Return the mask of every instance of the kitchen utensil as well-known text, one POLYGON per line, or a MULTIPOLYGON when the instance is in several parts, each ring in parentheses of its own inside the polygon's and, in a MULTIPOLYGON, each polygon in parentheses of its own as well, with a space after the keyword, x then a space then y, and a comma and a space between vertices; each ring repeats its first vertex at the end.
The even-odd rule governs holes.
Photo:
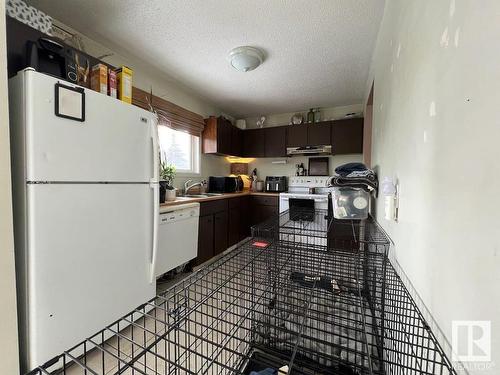
POLYGON ((264 181, 258 180, 260 181, 256 181, 256 191, 262 192, 264 189, 264 181))

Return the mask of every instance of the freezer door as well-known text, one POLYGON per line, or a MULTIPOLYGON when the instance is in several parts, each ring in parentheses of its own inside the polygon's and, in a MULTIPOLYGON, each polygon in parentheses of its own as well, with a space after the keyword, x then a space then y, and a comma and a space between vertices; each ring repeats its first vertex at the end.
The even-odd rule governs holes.
POLYGON ((28 368, 41 364, 109 324, 155 296, 155 283, 151 281, 151 269, 154 206, 158 206, 152 189, 149 184, 30 184, 28 188, 28 213, 27 278, 27 321, 28 368))
MULTIPOLYGON (((24 103, 14 103, 23 107, 25 132, 27 181, 101 181, 146 182, 157 179, 157 133, 155 117, 152 113, 89 89, 85 89, 85 121, 81 122, 56 116, 55 111, 55 86, 58 80, 52 77, 29 70, 20 73, 12 83, 22 85, 24 103)), ((61 82, 65 85, 72 86, 68 83, 61 82)))

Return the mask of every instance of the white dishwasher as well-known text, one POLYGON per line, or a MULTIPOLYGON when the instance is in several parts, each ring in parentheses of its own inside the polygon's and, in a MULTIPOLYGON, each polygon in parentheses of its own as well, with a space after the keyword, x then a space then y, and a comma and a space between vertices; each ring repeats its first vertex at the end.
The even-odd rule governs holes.
POLYGON ((160 212, 158 234, 158 245, 155 269, 156 278, 171 270, 197 257, 199 216, 200 203, 190 203, 185 204, 172 206, 161 208, 160 212))

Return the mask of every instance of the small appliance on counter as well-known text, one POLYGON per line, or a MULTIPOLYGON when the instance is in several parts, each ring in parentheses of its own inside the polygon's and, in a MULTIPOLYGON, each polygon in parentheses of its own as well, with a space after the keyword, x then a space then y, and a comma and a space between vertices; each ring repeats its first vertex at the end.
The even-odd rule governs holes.
POLYGON ((237 177, 215 176, 210 176, 208 179, 208 191, 206 192, 213 193, 232 193, 238 191, 240 184, 237 177))
POLYGON ((241 176, 243 175, 247 176, 248 174, 248 163, 231 163, 230 170, 231 175, 235 175, 237 180, 237 191, 243 191, 244 187, 244 182, 241 176))
POLYGON ((268 192, 285 192, 287 189, 287 180, 286 176, 266 176, 265 185, 265 191, 268 192))

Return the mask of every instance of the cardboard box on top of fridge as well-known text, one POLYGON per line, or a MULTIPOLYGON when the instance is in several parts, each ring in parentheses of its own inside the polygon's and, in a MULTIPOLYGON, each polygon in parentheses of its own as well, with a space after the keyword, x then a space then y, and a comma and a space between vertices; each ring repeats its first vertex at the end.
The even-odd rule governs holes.
POLYGON ((99 63, 92 67, 91 76, 91 89, 101 93, 107 95, 108 89, 108 67, 101 63, 99 63))
POLYGON ((117 75, 118 98, 123 101, 128 103, 132 103, 132 80, 133 72, 129 67, 123 66, 116 71, 117 75))
POLYGON ((108 71, 108 81, 107 94, 113 98, 117 98, 117 86, 116 73, 114 70, 110 69, 108 71))

